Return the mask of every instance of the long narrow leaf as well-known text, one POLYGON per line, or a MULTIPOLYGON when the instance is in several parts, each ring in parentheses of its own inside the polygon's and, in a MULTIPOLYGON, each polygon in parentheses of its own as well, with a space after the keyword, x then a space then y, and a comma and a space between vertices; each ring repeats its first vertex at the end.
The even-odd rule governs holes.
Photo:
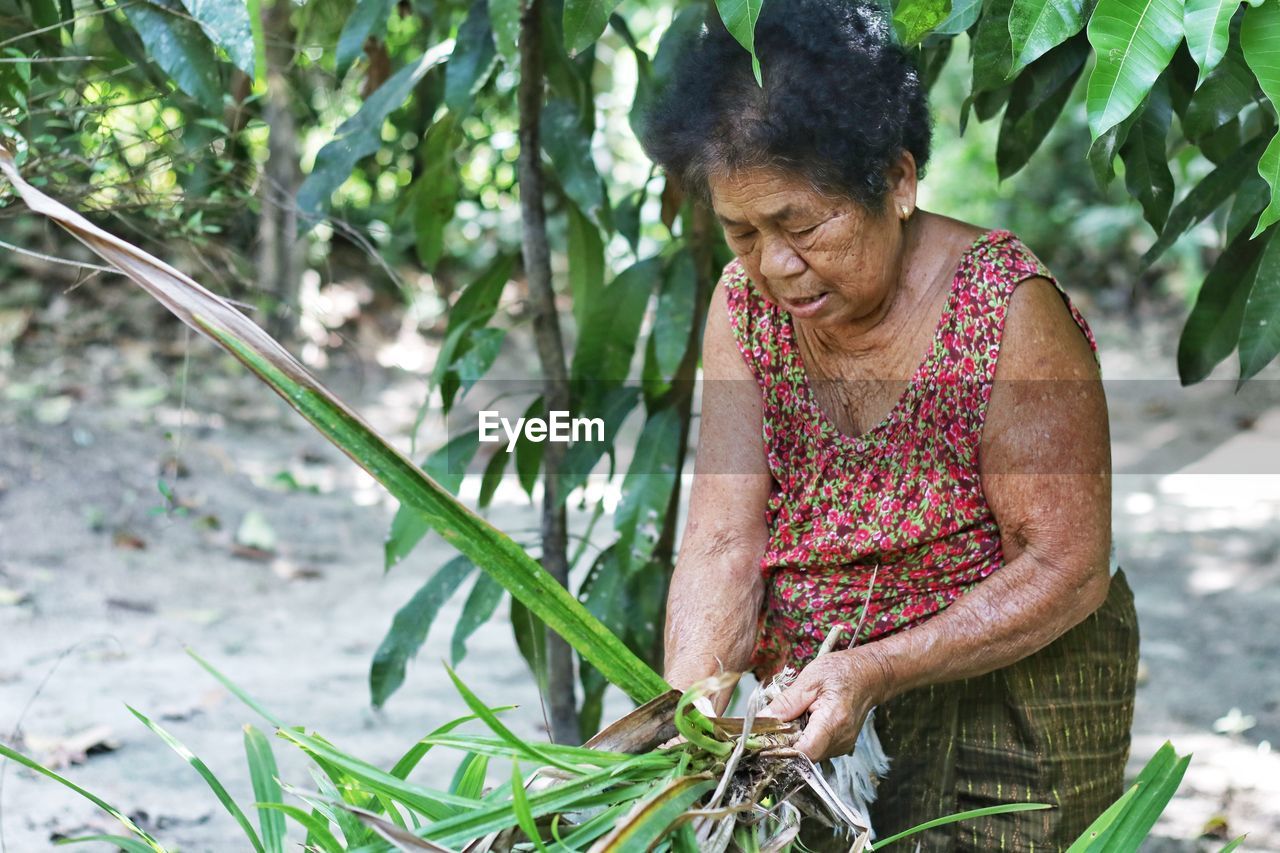
POLYGON ((124 853, 152 853, 152 847, 136 838, 104 834, 59 839, 54 843, 59 846, 86 843, 108 843, 124 853))
POLYGON ((1050 805, 1035 803, 1014 803, 971 810, 931 820, 884 839, 876 841, 875 848, 879 850, 891 843, 898 841, 923 831, 940 826, 985 816, 1035 810, 1051 809, 1050 805))
POLYGON ((400 502, 414 507, 450 543, 496 579, 603 674, 636 701, 646 701, 670 689, 663 679, 590 615, 576 599, 518 545, 439 486, 323 386, 277 342, 228 303, 172 267, 108 233, 22 180, 8 151, 0 147, 0 169, 32 210, 50 218, 141 286, 183 321, 228 349, 330 440, 386 487, 400 502))
POLYGON ((276 803, 255 804, 260 808, 279 812, 291 818, 308 832, 308 843, 319 847, 326 853, 343 853, 343 847, 333 835, 327 823, 322 819, 302 809, 295 806, 276 803))
POLYGON ((716 780, 705 776, 689 776, 674 780, 648 799, 638 804, 630 814, 623 818, 612 832, 591 848, 592 853, 645 853, 671 829, 673 823, 705 793, 715 787, 716 780))
POLYGON ((256 853, 265 853, 261 840, 243 811, 208 766, 180 741, 165 729, 132 707, 126 705, 129 711, 149 729, 163 740, 170 748, 191 765, 204 780, 220 802, 241 827, 256 853))
MULTIPOLYGON (((277 766, 268 740, 259 730, 247 724, 244 728, 245 746, 255 798, 260 803, 279 803, 283 801, 282 792, 277 776, 277 766)), ((267 853, 283 853, 285 836, 284 816, 277 812, 259 807, 259 822, 262 833, 262 840, 267 853)))
POLYGON ((533 745, 520 739, 508 728, 498 720, 497 716, 464 684, 451 667, 445 667, 456 688, 470 709, 497 735, 514 748, 522 749, 526 758, 562 769, 572 773, 581 772, 579 767, 555 757, 533 745))
POLYGON ((95 795, 47 768, 27 756, 0 743, 0 757, 7 758, 55 781, 83 797, 114 818, 145 842, 150 850, 160 853, 167 853, 166 849, 155 839, 139 827, 121 811, 95 795))

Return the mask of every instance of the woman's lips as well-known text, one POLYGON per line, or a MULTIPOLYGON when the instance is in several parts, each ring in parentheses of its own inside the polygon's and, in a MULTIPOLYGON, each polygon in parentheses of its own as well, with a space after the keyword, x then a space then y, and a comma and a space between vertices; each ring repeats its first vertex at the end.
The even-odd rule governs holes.
POLYGON ((784 308, 794 317, 805 319, 811 318, 821 312, 830 295, 829 292, 812 297, 782 300, 784 308))

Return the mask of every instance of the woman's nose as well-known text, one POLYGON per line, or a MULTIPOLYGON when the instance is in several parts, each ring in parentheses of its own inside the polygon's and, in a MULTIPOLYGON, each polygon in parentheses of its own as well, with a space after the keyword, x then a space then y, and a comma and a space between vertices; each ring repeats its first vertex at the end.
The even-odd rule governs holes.
POLYGON ((761 251, 760 268, 761 274, 767 279, 787 279, 803 273, 806 268, 806 264, 785 239, 764 236, 761 251))

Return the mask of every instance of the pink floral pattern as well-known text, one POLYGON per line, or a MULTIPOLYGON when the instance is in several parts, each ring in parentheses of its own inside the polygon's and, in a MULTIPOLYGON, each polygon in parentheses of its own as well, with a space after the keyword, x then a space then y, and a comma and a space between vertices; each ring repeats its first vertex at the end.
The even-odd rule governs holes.
POLYGON ((788 313, 761 297, 737 259, 727 266, 722 277, 734 336, 761 389, 764 403, 763 434, 774 485, 765 511, 769 537, 761 568, 767 581, 753 664, 761 677, 810 661, 833 626, 841 631, 839 648, 848 645, 861 620, 859 644, 917 624, 940 611, 1004 563, 999 530, 983 494, 977 456, 1008 304, 1016 284, 1032 276, 1042 276, 1055 284, 1096 355, 1097 345, 1087 323, 1043 263, 1009 231, 997 229, 980 236, 963 254, 929 352, 891 413, 879 424, 857 438, 839 432, 812 395, 788 313))

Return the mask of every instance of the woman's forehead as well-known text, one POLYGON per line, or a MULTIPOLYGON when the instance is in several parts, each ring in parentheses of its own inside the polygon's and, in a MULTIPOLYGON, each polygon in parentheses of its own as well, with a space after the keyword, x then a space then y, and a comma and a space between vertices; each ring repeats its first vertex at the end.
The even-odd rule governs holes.
POLYGON ((708 183, 713 207, 721 220, 733 220, 741 216, 779 221, 797 215, 810 214, 815 210, 825 210, 839 206, 839 200, 816 190, 810 181, 785 171, 763 167, 739 169, 710 176, 708 183))

